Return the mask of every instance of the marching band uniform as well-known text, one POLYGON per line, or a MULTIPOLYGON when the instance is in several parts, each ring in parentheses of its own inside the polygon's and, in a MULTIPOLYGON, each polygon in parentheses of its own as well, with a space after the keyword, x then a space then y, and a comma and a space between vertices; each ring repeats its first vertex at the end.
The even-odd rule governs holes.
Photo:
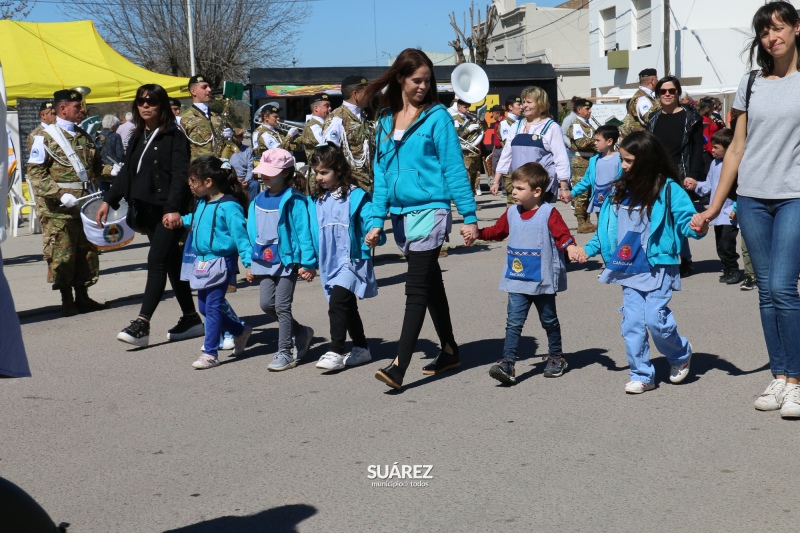
MULTIPOLYGON (((332 111, 326 119, 323 130, 323 142, 332 142, 342 149, 351 167, 351 173, 360 188, 371 193, 373 188, 372 166, 371 155, 374 150, 374 137, 372 129, 360 107, 345 100, 343 105, 332 111)), ((357 86, 365 86, 368 82, 366 78, 359 76, 347 76, 340 87, 357 86)))
MULTIPOLYGON (((462 149, 465 165, 472 189, 474 194, 480 194, 480 180, 481 160, 480 153, 475 153, 469 150, 462 149)), ((477 124, 459 112, 454 118, 454 123, 459 137, 463 140, 467 138, 474 131, 469 131, 469 126, 477 124)), ((464 105, 471 105, 466 103, 464 105)))
MULTIPOLYGON (((573 186, 580 182, 588 167, 589 161, 596 153, 594 136, 594 128, 584 119, 578 116, 570 128, 568 136, 571 141, 571 148, 575 153, 571 165, 572 176, 571 181, 573 186)), ((591 233, 597 229, 591 222, 588 211, 589 203, 589 191, 574 197, 574 211, 578 224, 577 233, 591 233)), ((581 104, 591 106, 591 102, 585 99, 581 104)))
MULTIPOLYGON (((640 131, 646 128, 650 115, 661 108, 660 101, 651 89, 640 86, 628 102, 627 107, 627 114, 620 128, 620 136, 623 137, 635 131, 640 131)), ((640 79, 644 77, 657 76, 657 70, 652 68, 642 70, 639 74, 640 79)))
MULTIPOLYGON (((67 316, 108 308, 105 304, 100 304, 88 298, 88 288, 96 283, 99 277, 99 260, 97 250, 86 238, 80 215, 80 207, 74 202, 70 208, 62 204, 62 195, 69 194, 78 198, 92 187, 92 179, 98 172, 99 159, 95 156, 95 147, 90 135, 73 123, 58 117, 55 124, 41 125, 34 130, 28 163, 27 176, 36 193, 37 212, 42 225, 43 241, 43 254, 48 266, 47 280, 51 283, 53 290, 60 290, 62 297, 62 315, 67 316)), ((54 93, 54 105, 63 102, 82 102, 82 95, 76 91, 61 90, 54 93)))
MULTIPOLYGON (((210 110, 208 103, 194 102, 191 107, 181 113, 181 118, 179 125, 190 142, 191 160, 204 155, 212 155, 220 157, 227 141, 223 135, 224 126, 220 115, 210 110)), ((199 75, 190 78, 189 86, 206 81, 204 77, 199 75)))
MULTIPOLYGON (((291 152, 297 150, 298 146, 294 136, 288 135, 283 135, 275 128, 264 123, 256 130, 256 141, 254 145, 254 156, 260 158, 261 154, 267 150, 277 148, 281 148, 291 152)), ((274 113, 278 113, 278 109, 272 105, 264 107, 263 117, 274 113)))
MULTIPOLYGON (((302 132, 300 139, 300 143, 306 155, 306 160, 309 165, 307 177, 307 193, 309 194, 316 189, 315 173, 310 166, 310 160, 316 146, 324 142, 324 129, 325 119, 319 116, 312 115, 307 122, 302 132)), ((322 102, 329 101, 329 96, 324 93, 320 93, 313 96, 311 102, 312 110, 317 102, 322 102)))

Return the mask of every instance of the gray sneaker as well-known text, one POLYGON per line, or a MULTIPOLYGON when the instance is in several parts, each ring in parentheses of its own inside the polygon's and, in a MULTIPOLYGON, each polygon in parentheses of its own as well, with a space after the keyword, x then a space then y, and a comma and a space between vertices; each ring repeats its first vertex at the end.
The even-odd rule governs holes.
POLYGON ((296 356, 294 360, 297 361, 303 358, 307 353, 313 341, 314 331, 311 327, 304 326, 302 332, 295 337, 296 356))
POLYGON ((297 360, 293 357, 291 353, 282 352, 278 352, 274 357, 272 362, 268 366, 268 371, 283 371, 295 367, 297 364, 297 360))

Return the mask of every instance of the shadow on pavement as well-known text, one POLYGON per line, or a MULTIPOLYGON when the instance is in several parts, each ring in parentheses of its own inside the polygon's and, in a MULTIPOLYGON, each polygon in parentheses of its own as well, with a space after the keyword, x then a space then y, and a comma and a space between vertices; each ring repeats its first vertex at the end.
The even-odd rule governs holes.
POLYGON ((398 284, 405 283, 407 275, 406 271, 401 273, 390 276, 379 278, 377 278, 377 283, 379 288, 385 287, 398 284))
MULTIPOLYGON (((695 352, 692 356, 690 372, 686 379, 681 383, 685 384, 692 383, 698 380, 702 376, 714 369, 723 371, 732 376, 741 376, 753 374, 769 370, 769 363, 767 360, 761 367, 751 370, 742 370, 732 363, 717 355, 699 352, 695 352)), ((667 382, 670 370, 670 364, 663 356, 652 360, 654 366, 656 370, 657 381, 662 381, 667 382)))
POLYGON ((3 265, 4 267, 24 264, 35 263, 43 260, 43 254, 33 254, 29 255, 25 255, 9 258, 3 258, 3 265))
POLYGON ((242 516, 227 516, 216 518, 179 528, 166 531, 164 533, 230 533, 248 532, 257 533, 261 532, 280 533, 293 533, 298 531, 297 527, 299 523, 309 518, 317 513, 317 509, 311 505, 303 504, 293 504, 266 510, 252 515, 242 516))

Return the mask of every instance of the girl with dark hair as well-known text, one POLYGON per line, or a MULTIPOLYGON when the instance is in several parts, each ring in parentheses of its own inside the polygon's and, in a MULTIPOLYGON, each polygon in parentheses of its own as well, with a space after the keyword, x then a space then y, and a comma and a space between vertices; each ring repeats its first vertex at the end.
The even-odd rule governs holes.
POLYGON ((615 192, 607 197, 601 208, 597 232, 584 249, 589 257, 601 254, 606 266, 599 279, 603 283, 623 286, 622 334, 630 367, 630 382, 624 387, 627 393, 638 394, 655 388, 655 371, 649 356, 648 330, 652 335, 655 346, 670 362, 670 382, 679 384, 688 375, 692 351, 690 343, 678 333, 676 322, 668 306, 673 290, 680 290, 679 257, 681 246, 687 237, 701 239, 709 223, 697 231, 689 227, 690 219, 696 212, 688 195, 674 179, 676 171, 668 154, 655 136, 645 130, 629 134, 619 145, 623 174, 615 184, 615 192))
POLYGON ((244 214, 244 207, 248 202, 248 195, 230 164, 210 155, 195 158, 189 168, 189 187, 198 201, 194 212, 181 217, 180 225, 190 227, 193 236, 192 243, 196 257, 189 280, 192 287, 197 290, 200 313, 205 317, 205 339, 203 353, 192 365, 195 369, 208 369, 219 365, 218 352, 220 334, 225 331, 232 333, 234 341, 233 355, 240 355, 244 350, 252 331, 251 327, 242 323, 226 299, 227 287, 233 283, 238 272, 237 252, 244 266, 249 269, 252 251, 244 214))
POLYGON ((718 188, 707 210, 692 219, 696 227, 715 219, 721 211, 738 175, 737 198, 737 218, 751 258, 759 293, 759 308, 773 379, 767 388, 754 402, 757 410, 779 410, 783 418, 800 418, 800 295, 797 287, 800 265, 800 203, 800 139, 796 132, 800 126, 800 20, 794 6, 787 2, 770 2, 758 9, 753 18, 752 27, 755 36, 750 45, 750 68, 755 61, 759 69, 743 76, 732 108, 742 112, 737 121, 733 140, 725 155, 718 188))
POLYGON ((431 316, 441 344, 441 352, 431 363, 423 367, 423 374, 436 374, 460 366, 460 357, 453 333, 450 312, 439 263, 439 252, 451 229, 452 217, 450 206, 452 201, 463 218, 467 233, 476 239, 478 234, 475 202, 464 164, 459 140, 450 115, 444 105, 438 103, 433 65, 421 50, 405 49, 398 57, 385 75, 372 82, 367 89, 369 95, 375 95, 385 87, 376 129, 375 181, 372 228, 365 238, 370 247, 378 246, 386 217, 391 215, 395 239, 402 252, 407 256, 406 305, 397 356, 391 364, 377 372, 375 377, 395 389, 400 388, 421 330, 427 309, 431 316))
POLYGON ((158 85, 149 84, 138 87, 132 109, 136 128, 129 141, 123 167, 104 196, 104 202, 97 212, 96 221, 101 226, 105 223, 110 205, 118 209, 121 198, 125 198, 131 211, 128 220, 138 232, 146 234, 150 242, 147 263, 147 279, 139 316, 117 335, 117 340, 142 347, 149 345, 150 321, 163 295, 168 277, 183 314, 177 325, 168 331, 166 339, 173 341, 202 336, 204 332, 202 320, 196 311, 188 282, 179 280, 183 253, 179 244, 184 234, 179 225, 180 216, 190 211, 191 195, 186 179, 190 156, 188 139, 178 128, 170 108, 166 92, 158 85))
POLYGON ((315 367, 328 371, 337 370, 370 362, 371 357, 358 307, 358 299, 377 297, 377 284, 373 269, 370 247, 365 244, 365 237, 372 226, 372 200, 370 194, 358 188, 345 156, 339 148, 331 143, 316 148, 311 157, 310 164, 316 174, 316 190, 309 203, 311 235, 319 262, 319 269, 322 287, 329 304, 329 311, 331 343, 328 350, 319 360, 315 367), (353 344, 351 352, 345 354, 345 343, 348 331, 353 344))

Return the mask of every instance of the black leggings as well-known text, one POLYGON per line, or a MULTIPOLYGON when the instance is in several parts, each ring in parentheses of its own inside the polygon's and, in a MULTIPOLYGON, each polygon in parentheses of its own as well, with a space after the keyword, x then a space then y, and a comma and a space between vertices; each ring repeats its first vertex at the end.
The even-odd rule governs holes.
POLYGON ((448 301, 443 282, 441 269, 438 261, 441 246, 432 250, 422 251, 410 251, 407 256, 408 269, 405 289, 406 297, 406 305, 404 319, 398 346, 398 366, 404 373, 408 366, 424 322, 426 309, 430 314, 442 349, 449 345, 455 353, 457 349, 454 339, 448 301))
POLYGON ((146 230, 150 245, 147 262, 148 271, 144 297, 139 315, 144 318, 151 319, 163 295, 168 277, 182 311, 183 315, 190 315, 196 312, 191 290, 188 281, 180 281, 180 274, 182 259, 182 250, 179 245, 184 229, 169 230, 162 225, 163 207, 138 202, 137 207, 142 205, 146 218, 146 230))
POLYGON ((331 292, 329 303, 330 334, 331 338, 330 351, 340 355, 344 355, 346 337, 349 331, 353 346, 367 348, 367 344, 362 321, 358 309, 358 297, 347 289, 339 286, 334 286, 331 292))

